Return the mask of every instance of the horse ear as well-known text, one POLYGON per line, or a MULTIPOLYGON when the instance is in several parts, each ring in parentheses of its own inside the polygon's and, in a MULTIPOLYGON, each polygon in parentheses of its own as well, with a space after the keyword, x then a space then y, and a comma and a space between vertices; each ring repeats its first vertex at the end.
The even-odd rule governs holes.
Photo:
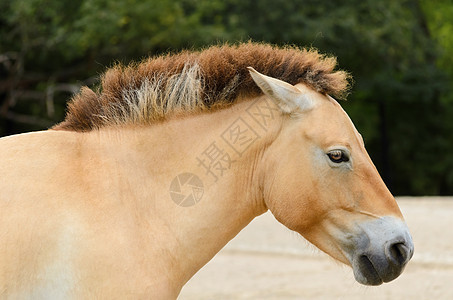
POLYGON ((313 104, 311 98, 304 94, 298 89, 292 85, 284 81, 261 74, 251 67, 247 67, 253 80, 264 93, 276 102, 276 103, 284 113, 290 114, 297 111, 302 111, 307 110, 311 108, 313 104))

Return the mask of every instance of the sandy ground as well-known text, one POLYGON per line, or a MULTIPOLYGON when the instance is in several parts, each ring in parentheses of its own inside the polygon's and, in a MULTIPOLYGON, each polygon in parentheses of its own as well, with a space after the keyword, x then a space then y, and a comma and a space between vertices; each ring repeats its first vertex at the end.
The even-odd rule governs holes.
POLYGON ((445 198, 416 198, 402 197, 397 200, 409 226, 415 245, 415 255, 402 275, 394 281, 377 287, 366 287, 355 282, 351 269, 336 262, 310 245, 296 234, 288 230, 276 221, 271 214, 267 213, 257 218, 250 224, 217 255, 189 281, 180 294, 179 300, 204 299, 415 299, 453 299, 453 197, 445 198))

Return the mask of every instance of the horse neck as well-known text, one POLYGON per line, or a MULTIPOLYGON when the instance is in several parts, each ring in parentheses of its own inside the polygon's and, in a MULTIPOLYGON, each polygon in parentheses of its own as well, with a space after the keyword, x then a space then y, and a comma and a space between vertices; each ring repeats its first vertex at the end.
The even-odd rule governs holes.
POLYGON ((124 164, 124 173, 128 180, 140 183, 133 198, 145 212, 144 217, 153 224, 153 236, 160 241, 150 250, 162 253, 162 249, 171 254, 169 263, 175 274, 168 274, 173 282, 179 282, 181 287, 230 240, 255 217, 266 211, 260 187, 262 180, 260 170, 260 160, 266 148, 274 139, 280 125, 280 116, 265 97, 252 100, 245 100, 228 108, 212 112, 178 118, 156 125, 128 130, 122 134, 125 140, 109 133, 109 140, 123 140, 114 146, 108 145, 108 149, 121 156, 119 160, 126 161, 125 156, 135 159, 131 168, 124 164), (191 185, 186 185, 183 181, 189 177, 194 180, 191 185), (192 192, 195 186, 195 194, 191 199, 183 199, 192 192))

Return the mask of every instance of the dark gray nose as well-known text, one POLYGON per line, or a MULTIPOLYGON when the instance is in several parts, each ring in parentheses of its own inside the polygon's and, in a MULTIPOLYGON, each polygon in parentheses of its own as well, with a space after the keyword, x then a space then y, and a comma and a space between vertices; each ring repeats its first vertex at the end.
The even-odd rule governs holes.
POLYGON ((412 243, 408 243, 404 238, 401 237, 394 240, 395 241, 388 242, 385 248, 385 255, 390 264, 396 266, 396 267, 400 266, 404 266, 412 257, 414 248, 412 243))
POLYGON ((412 257, 414 252, 414 246, 406 224, 401 220, 389 217, 386 217, 374 220, 360 226, 364 230, 357 241, 352 261, 352 265, 357 282, 367 285, 379 285, 385 282, 392 281, 400 275, 409 261, 412 257))

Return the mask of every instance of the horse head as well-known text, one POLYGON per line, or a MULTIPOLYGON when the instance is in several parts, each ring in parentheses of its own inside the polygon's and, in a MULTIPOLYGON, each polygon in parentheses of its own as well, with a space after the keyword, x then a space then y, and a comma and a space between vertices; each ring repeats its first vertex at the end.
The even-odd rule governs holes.
POLYGON ((276 138, 263 155, 263 200, 266 206, 281 223, 300 234, 317 247, 334 258, 352 267, 356 280, 360 283, 368 285, 378 285, 392 280, 399 276, 412 256, 414 249, 413 242, 396 201, 385 185, 378 172, 366 151, 362 137, 338 102, 329 96, 320 93, 301 83, 294 86, 280 80, 263 75, 249 67, 250 75, 267 97, 271 98, 283 114, 282 123, 276 138))

